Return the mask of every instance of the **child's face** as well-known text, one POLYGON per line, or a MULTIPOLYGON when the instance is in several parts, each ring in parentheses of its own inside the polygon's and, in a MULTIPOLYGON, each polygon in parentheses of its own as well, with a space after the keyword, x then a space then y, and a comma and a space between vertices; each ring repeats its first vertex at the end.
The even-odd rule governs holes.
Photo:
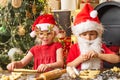
POLYGON ((50 44, 53 40, 55 35, 55 32, 53 31, 49 31, 45 30, 47 31, 40 31, 39 33, 39 37, 42 43, 42 45, 50 44))
POLYGON ((88 40, 93 40, 97 38, 98 34, 96 31, 89 31, 85 32, 79 35, 80 37, 85 39, 88 40))

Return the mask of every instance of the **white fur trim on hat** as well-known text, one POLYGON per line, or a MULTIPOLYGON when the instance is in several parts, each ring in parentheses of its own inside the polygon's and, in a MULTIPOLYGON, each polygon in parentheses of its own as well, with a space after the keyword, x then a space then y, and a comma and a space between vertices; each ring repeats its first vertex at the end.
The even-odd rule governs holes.
POLYGON ((81 33, 93 30, 97 31, 99 36, 101 36, 103 32, 103 30, 104 30, 102 25, 94 21, 87 20, 86 22, 80 22, 82 23, 78 24, 77 25, 72 27, 72 31, 74 35, 79 36, 80 33, 81 35, 81 33))
POLYGON ((35 31, 32 31, 30 34, 30 35, 33 39, 36 35, 35 31))

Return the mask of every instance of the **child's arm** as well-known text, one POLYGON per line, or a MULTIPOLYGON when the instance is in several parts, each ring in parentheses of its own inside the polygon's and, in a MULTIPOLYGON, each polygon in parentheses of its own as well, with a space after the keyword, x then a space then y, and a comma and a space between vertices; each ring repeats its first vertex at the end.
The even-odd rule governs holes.
POLYGON ((11 63, 7 65, 7 69, 10 71, 12 71, 16 68, 21 68, 28 64, 31 60, 33 56, 30 51, 29 53, 28 51, 28 54, 20 61, 16 61, 11 63))
POLYGON ((85 61, 83 58, 83 56, 78 56, 77 58, 67 64, 67 66, 72 66, 76 67, 81 63, 85 61))
POLYGON ((112 51, 108 48, 107 47, 104 43, 103 46, 102 46, 104 50, 103 49, 104 53, 99 54, 98 57, 99 58, 108 62, 112 63, 116 63, 120 62, 120 56, 119 56, 114 52, 112 51))
POLYGON ((120 62, 120 57, 118 55, 114 54, 98 54, 98 58, 99 58, 108 62, 112 63, 116 63, 120 62))
POLYGON ((22 66, 23 68, 25 66, 32 60, 33 56, 31 52, 29 51, 27 55, 21 60, 22 66))
POLYGON ((61 48, 59 48, 56 53, 56 61, 57 62, 48 64, 50 68, 60 68, 61 67, 62 68, 64 63, 63 58, 63 49, 61 48))
POLYGON ((111 63, 116 63, 120 62, 120 57, 114 53, 112 51, 111 55, 109 52, 109 54, 101 53, 100 54, 95 52, 96 51, 92 51, 88 52, 87 56, 90 58, 101 58, 99 59, 104 60, 111 63))

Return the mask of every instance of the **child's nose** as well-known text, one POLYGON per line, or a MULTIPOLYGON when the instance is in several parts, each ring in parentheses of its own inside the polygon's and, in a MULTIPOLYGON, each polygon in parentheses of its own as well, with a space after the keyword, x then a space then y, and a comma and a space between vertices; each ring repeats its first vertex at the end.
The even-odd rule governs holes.
POLYGON ((47 37, 49 35, 46 33, 44 33, 44 37, 47 37))
POLYGON ((90 35, 86 35, 86 39, 88 40, 92 40, 91 39, 90 35))

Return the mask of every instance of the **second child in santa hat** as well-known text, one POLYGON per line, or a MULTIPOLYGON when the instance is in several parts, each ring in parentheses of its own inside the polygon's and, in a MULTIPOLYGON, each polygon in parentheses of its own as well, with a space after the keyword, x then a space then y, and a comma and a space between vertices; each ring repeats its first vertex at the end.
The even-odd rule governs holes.
POLYGON ((41 42, 41 44, 40 45, 36 45, 31 48, 28 52, 28 53, 22 60, 10 63, 9 65, 8 63, 7 69, 11 71, 13 71, 15 67, 16 68, 21 68, 27 65, 32 59, 33 57, 34 61, 33 68, 39 72, 43 72, 55 69, 56 68, 62 68, 63 66, 63 55, 62 44, 58 42, 54 42, 54 39, 59 30, 55 23, 55 20, 52 14, 42 14, 44 15, 40 15, 35 21, 32 27, 32 32, 30 33, 31 37, 36 37, 34 36, 38 37, 41 42))
POLYGON ((72 45, 72 46, 68 54, 67 61, 67 66, 71 66, 75 67, 80 70, 81 69, 99 69, 103 68, 103 61, 106 61, 112 63, 118 63, 120 60, 119 56, 116 55, 114 51, 113 53, 110 49, 107 48, 105 44, 102 43, 102 36, 104 29, 98 18, 97 13, 97 11, 93 9, 93 7, 88 3, 86 3, 82 10, 78 13, 76 17, 74 22, 74 26, 72 27, 72 31, 75 36, 77 37, 77 41, 78 41, 76 44, 72 45))

